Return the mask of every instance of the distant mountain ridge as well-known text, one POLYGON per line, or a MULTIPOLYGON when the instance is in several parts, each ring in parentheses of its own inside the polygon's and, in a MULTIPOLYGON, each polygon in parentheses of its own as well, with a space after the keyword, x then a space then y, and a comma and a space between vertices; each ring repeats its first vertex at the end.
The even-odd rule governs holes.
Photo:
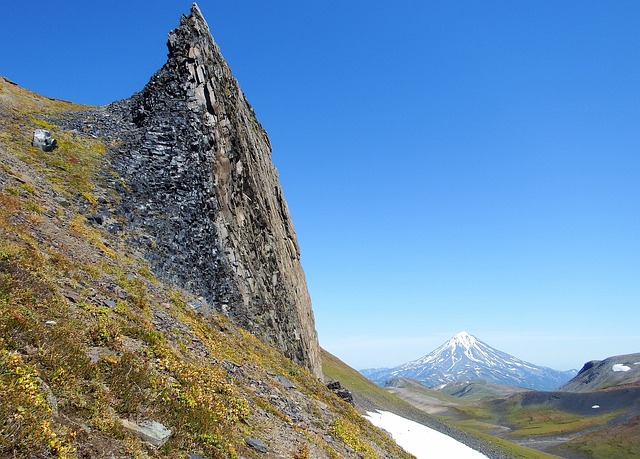
POLYGON ((529 389, 542 390, 556 389, 577 374, 576 370, 560 371, 526 362, 492 347, 463 330, 432 352, 417 360, 392 368, 369 369, 361 370, 362 374, 380 386, 385 386, 390 379, 401 377, 413 379, 428 387, 433 387, 453 382, 472 380, 484 380, 494 384, 510 385, 529 389))
POLYGON ((603 360, 594 360, 586 363, 574 378, 562 386, 560 390, 568 392, 588 392, 613 388, 623 386, 632 387, 630 386, 640 387, 640 353, 634 353, 609 357, 603 360))

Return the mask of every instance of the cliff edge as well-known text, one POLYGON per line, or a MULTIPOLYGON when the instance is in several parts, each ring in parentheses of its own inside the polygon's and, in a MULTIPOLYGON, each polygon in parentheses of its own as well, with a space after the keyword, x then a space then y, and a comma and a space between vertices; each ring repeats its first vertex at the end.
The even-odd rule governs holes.
POLYGON ((321 377, 320 355, 312 308, 300 257, 299 247, 293 225, 270 154, 271 144, 212 37, 198 6, 194 3, 188 16, 183 15, 179 27, 168 34, 168 61, 150 80, 143 90, 128 100, 85 114, 83 130, 88 133, 117 138, 108 153, 111 166, 120 176, 113 184, 121 196, 118 213, 123 216, 133 245, 142 250, 157 275, 194 293, 203 300, 197 307, 221 312, 262 340, 274 345, 295 362, 307 367, 316 376, 321 377))

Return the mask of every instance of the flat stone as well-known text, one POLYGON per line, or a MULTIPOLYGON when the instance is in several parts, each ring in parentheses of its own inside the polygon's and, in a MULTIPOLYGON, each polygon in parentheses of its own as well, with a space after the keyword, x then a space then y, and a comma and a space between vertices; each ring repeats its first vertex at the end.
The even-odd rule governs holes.
POLYGON ((67 291, 64 294, 65 298, 66 298, 73 303, 78 303, 79 301, 79 296, 73 292, 67 291))
POLYGON ((108 357, 115 357, 115 353, 107 347, 91 347, 87 350, 86 354, 89 359, 91 363, 97 363, 101 358, 108 357))
POLYGON ((173 432, 160 423, 155 421, 145 421, 139 424, 127 420, 121 419, 120 421, 122 426, 142 440, 159 449, 169 439, 173 432))
POLYGON ((277 375, 276 378, 283 386, 286 389, 295 389, 295 385, 293 385, 293 383, 284 376, 280 375, 277 375))
POLYGON ((41 390, 45 393, 47 402, 52 411, 53 417, 58 417, 58 404, 57 400, 48 384, 47 384, 40 378, 36 378, 38 379, 41 390))
POLYGON ((262 453, 264 453, 268 452, 268 450, 265 444, 259 440, 251 437, 247 437, 244 442, 250 447, 262 453))

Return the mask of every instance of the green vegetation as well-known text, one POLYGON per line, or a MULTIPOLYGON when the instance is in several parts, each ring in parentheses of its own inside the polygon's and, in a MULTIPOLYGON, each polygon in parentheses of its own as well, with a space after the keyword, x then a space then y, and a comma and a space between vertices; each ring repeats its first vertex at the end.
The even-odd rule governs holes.
POLYGON ((62 458, 70 457, 74 450, 51 429, 52 411, 42 391, 43 382, 40 378, 37 369, 27 364, 19 354, 10 352, 5 349, 0 349, 0 399, 0 419, 3 419, 0 435, 0 452, 4 449, 35 454, 43 456, 50 453, 62 458))
POLYGON ((558 456, 529 448, 495 436, 485 434, 472 430, 477 437, 482 439, 491 444, 497 446, 500 450, 513 459, 546 459, 557 458, 558 456))
POLYGON ((568 451, 577 451, 588 457, 601 458, 623 459, 633 457, 640 457, 640 417, 636 417, 631 420, 620 425, 610 426, 604 428, 576 438, 568 442, 559 449, 561 452, 568 451))
POLYGON ((565 412, 555 409, 542 406, 519 407, 514 405, 509 407, 504 415, 505 422, 513 428, 509 435, 511 437, 538 436, 563 435, 602 425, 615 418, 618 413, 614 412, 595 416, 584 416, 565 412))
POLYGON ((0 96, 5 95, 0 106, 5 115, 0 118, 0 144, 23 161, 33 166, 48 179, 49 184, 57 191, 72 196, 81 193, 88 193, 94 188, 95 174, 107 146, 101 141, 83 136, 79 134, 59 129, 56 125, 43 119, 55 115, 60 116, 67 112, 82 110, 89 107, 46 98, 9 83, 2 79, 0 83, 0 96), (32 133, 35 128, 49 129, 58 143, 58 148, 53 152, 45 152, 30 146, 32 133))

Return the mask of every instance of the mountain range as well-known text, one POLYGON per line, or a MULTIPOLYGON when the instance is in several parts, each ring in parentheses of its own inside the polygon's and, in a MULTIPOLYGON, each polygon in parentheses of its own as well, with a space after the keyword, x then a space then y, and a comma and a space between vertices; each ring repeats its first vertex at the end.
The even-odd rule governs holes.
POLYGON ((493 384, 508 385, 537 390, 551 390, 559 387, 576 375, 576 370, 560 371, 527 362, 492 347, 468 333, 463 331, 457 334, 432 352, 419 359, 391 368, 365 369, 360 372, 375 383, 384 387, 392 380, 399 377, 413 379, 427 387, 434 387, 453 382, 473 380, 484 380, 493 384))

